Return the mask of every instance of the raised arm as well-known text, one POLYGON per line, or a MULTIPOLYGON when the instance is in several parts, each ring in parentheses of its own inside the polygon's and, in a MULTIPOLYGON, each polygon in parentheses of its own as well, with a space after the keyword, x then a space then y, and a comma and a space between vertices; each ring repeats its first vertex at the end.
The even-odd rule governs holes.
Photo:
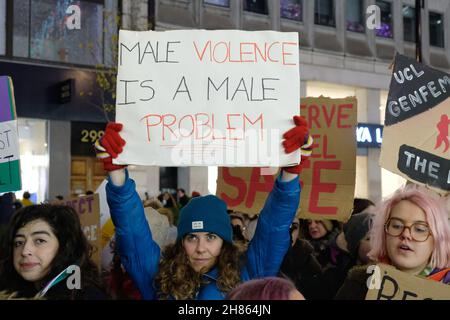
MULTIPOLYGON (((260 213, 256 230, 247 252, 247 268, 250 278, 255 278, 271 276, 276 276, 279 270, 284 257, 290 245, 290 240, 289 229, 297 210, 299 203, 301 190, 298 175, 300 173, 302 164, 294 166, 282 168, 282 172, 275 181, 274 187, 266 201, 264 207, 260 213)), ((290 153, 300 148, 303 148, 302 155, 303 160, 311 154, 312 137, 310 138, 306 121, 302 117, 294 116, 294 122, 296 126, 282 136, 286 139, 283 144, 286 153, 290 153)))
POLYGON ((122 263, 127 271, 133 279, 144 299, 155 299, 155 292, 153 286, 153 280, 158 270, 158 266, 160 257, 160 249, 156 242, 152 239, 152 235, 145 216, 143 206, 140 198, 136 191, 135 182, 128 177, 128 173, 124 166, 121 166, 112 164, 112 158, 115 158, 122 152, 125 141, 120 137, 119 132, 122 128, 121 124, 113 123, 109 123, 106 129, 101 141, 96 142, 97 155, 103 162, 105 170, 109 172, 109 180, 106 187, 107 201, 110 209, 111 217, 115 227, 116 241, 122 263))

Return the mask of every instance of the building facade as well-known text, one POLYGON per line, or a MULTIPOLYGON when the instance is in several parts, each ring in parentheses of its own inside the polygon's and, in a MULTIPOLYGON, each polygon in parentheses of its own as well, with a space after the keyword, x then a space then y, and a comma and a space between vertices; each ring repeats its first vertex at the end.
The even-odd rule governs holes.
POLYGON ((117 16, 121 13, 119 0, 99 0, 81 1, 57 0, 0 0, 0 74, 10 76, 13 82, 18 119, 20 152, 21 156, 22 189, 15 194, 21 199, 23 191, 30 191, 33 201, 40 202, 53 199, 57 195, 70 196, 84 193, 89 189, 94 189, 105 176, 103 169, 96 164, 91 150, 79 157, 80 150, 87 150, 106 122, 113 117, 113 113, 104 111, 104 104, 113 102, 100 85, 97 77, 100 71, 106 71, 115 65, 113 56, 112 43, 117 33, 117 16), (72 133, 75 122, 90 128, 80 130, 79 139, 74 142, 72 133))
MULTIPOLYGON (((150 0, 87 0, 83 1, 57 0, 0 0, 0 75, 11 75, 14 83, 19 124, 19 130, 24 190, 35 193, 38 201, 51 199, 58 194, 66 196, 80 194, 97 186, 106 177, 100 164, 96 162, 89 145, 101 134, 106 122, 114 118, 113 113, 105 112, 105 105, 114 102, 97 80, 99 69, 106 70, 114 66, 113 39, 117 34, 117 16, 121 19, 121 27, 130 30, 219 29, 298 31, 300 44, 300 97, 324 95, 335 98, 356 96, 358 100, 358 123, 382 124, 391 72, 389 68, 396 51, 415 58, 415 0, 150 0), (81 25, 77 25, 77 9, 74 4, 80 9, 81 25)), ((214 192, 216 168, 162 168, 130 166, 130 174, 136 181, 139 194, 155 196, 161 190, 172 190, 176 187, 183 187, 189 193, 196 190, 202 194, 214 192)), ((423 62, 450 73, 450 2, 446 0, 426 0, 421 11, 422 30, 421 37, 423 62)), ((396 189, 404 180, 380 168, 378 164, 380 148, 358 148, 356 187, 356 196, 369 198, 376 201, 396 189)))
MULTIPOLYGON (((155 2, 155 30, 191 29, 219 29, 270 30, 299 33, 300 51, 300 72, 301 84, 299 89, 301 97, 325 95, 334 98, 356 96, 358 101, 358 123, 380 124, 384 123, 384 114, 391 74, 390 66, 396 52, 401 53, 414 58, 416 53, 415 40, 415 0, 392 1, 364 0, 197 0, 191 1, 160 0, 155 2), (374 27, 370 24, 370 17, 379 19, 379 24, 374 27), (376 9, 380 16, 374 16, 376 9)), ((421 11, 422 30, 421 37, 423 63, 446 72, 450 72, 450 1, 428 0, 421 11)), ((367 198, 376 201, 389 194, 405 182, 402 178, 380 168, 379 163, 380 148, 358 148, 355 196, 367 198)), ((211 185, 215 185, 211 174, 215 173, 210 170, 211 185)))

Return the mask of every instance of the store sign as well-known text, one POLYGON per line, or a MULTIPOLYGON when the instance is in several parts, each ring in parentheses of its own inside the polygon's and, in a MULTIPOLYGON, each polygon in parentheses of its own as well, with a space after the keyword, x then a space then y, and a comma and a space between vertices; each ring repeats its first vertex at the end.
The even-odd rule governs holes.
POLYGON ((106 124, 102 123, 78 122, 71 122, 71 156, 84 156, 95 157, 95 152, 93 146, 96 140, 103 136, 106 124))
POLYGON ((382 138, 383 126, 381 125, 374 124, 358 123, 356 131, 357 147, 360 148, 366 147, 375 148, 381 148, 382 138))
POLYGON ((73 86, 74 80, 72 79, 68 79, 58 84, 58 101, 60 104, 67 103, 71 102, 72 96, 73 86))

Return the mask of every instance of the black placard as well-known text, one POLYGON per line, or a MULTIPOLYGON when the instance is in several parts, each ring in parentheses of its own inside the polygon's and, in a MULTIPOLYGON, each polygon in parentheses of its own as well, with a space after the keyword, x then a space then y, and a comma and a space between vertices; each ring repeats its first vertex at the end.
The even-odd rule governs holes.
POLYGON ((391 125, 405 120, 436 106, 445 100, 450 97, 450 74, 445 73, 427 66, 405 56, 397 54, 395 60, 395 66, 391 80, 385 115, 385 125, 391 125))
POLYGON ((439 188, 446 191, 450 191, 450 160, 448 160, 410 146, 402 145, 399 150, 398 161, 397 163, 398 169, 412 179, 431 186, 439 188))

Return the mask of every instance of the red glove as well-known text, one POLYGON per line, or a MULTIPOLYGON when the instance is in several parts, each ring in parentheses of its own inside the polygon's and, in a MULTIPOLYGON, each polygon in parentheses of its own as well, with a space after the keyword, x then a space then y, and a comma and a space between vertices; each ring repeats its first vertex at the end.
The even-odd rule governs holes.
POLYGON ((117 157, 123 150, 123 146, 127 143, 120 136, 119 132, 122 130, 123 125, 119 123, 112 122, 108 123, 104 134, 101 139, 97 140, 95 144, 97 158, 99 158, 103 162, 104 170, 109 171, 107 172, 121 169, 127 166, 124 165, 116 165, 112 163, 112 159, 117 157))
POLYGON ((281 168, 287 172, 295 174, 299 174, 301 171, 305 160, 310 156, 312 152, 312 148, 313 140, 309 133, 308 125, 306 119, 300 116, 294 116, 293 119, 296 126, 283 134, 283 138, 286 138, 283 142, 283 146, 286 153, 291 153, 295 151, 300 148, 301 150, 301 161, 299 165, 288 167, 281 168))

